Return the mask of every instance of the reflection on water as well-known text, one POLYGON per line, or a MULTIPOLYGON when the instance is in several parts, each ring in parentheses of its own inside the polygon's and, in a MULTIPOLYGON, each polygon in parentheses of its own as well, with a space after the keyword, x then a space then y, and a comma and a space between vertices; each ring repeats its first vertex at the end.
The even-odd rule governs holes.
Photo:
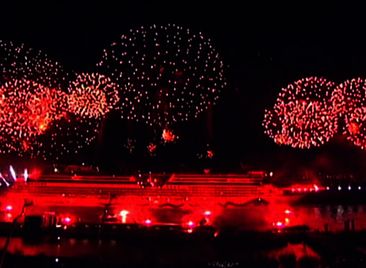
MULTIPOLYGON (((138 243, 129 243, 125 241, 107 240, 85 240, 65 239, 56 243, 49 243, 45 242, 31 245, 24 243, 20 238, 13 238, 9 246, 9 253, 6 262, 10 263, 17 262, 21 256, 40 256, 49 257, 45 265, 48 266, 54 262, 61 264, 73 260, 77 262, 82 259, 84 263, 88 260, 92 260, 97 256, 101 266, 104 261, 110 263, 138 264, 148 258, 149 262, 153 261, 156 264, 173 264, 177 267, 186 267, 181 265, 189 263, 196 263, 205 264, 198 267, 256 267, 255 262, 263 265, 259 267, 320 267, 318 266, 301 266, 300 264, 306 260, 310 261, 316 265, 320 263, 321 259, 320 254, 310 246, 304 242, 294 243, 277 243, 273 244, 263 241, 257 245, 254 242, 254 236, 249 242, 240 245, 229 243, 222 245, 211 243, 205 243, 199 242, 191 243, 188 248, 182 240, 181 243, 166 244, 158 242, 155 245, 150 242, 140 244, 138 243), (294 266, 285 266, 291 262, 294 266)), ((4 239, 0 239, 0 246, 4 245, 4 239)))
POLYGON ((295 211, 303 223, 309 225, 310 229, 316 230, 323 231, 326 225, 328 230, 333 232, 353 230, 358 231, 366 230, 366 220, 365 205, 340 205, 334 206, 326 205, 328 206, 304 207, 296 207, 295 211))
POLYGON ((268 257, 274 258, 278 260, 283 256, 288 255, 293 255, 297 261, 301 259, 301 258, 308 257, 314 258, 319 260, 320 258, 319 254, 314 251, 316 250, 313 249, 308 245, 304 243, 296 243, 298 244, 292 243, 288 243, 286 246, 276 249, 269 251, 267 254, 268 257))

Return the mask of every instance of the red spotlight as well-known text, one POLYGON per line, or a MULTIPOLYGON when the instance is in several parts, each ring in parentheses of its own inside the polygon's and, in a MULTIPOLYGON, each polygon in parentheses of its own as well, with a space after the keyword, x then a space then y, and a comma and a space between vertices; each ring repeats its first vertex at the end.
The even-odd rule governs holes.
POLYGON ((152 223, 153 222, 149 219, 146 219, 144 222, 144 223, 146 226, 150 226, 152 223))
POLYGON ((284 225, 281 221, 277 221, 279 222, 276 222, 276 226, 279 227, 283 227, 284 225))
POLYGON ((205 217, 206 216, 210 216, 212 214, 211 211, 207 210, 204 212, 205 217))
POLYGON ((61 219, 61 223, 64 225, 69 225, 73 223, 74 221, 72 217, 70 216, 63 216, 61 219))
POLYGON ((127 210, 121 210, 120 212, 120 216, 125 217, 123 216, 127 216, 128 213, 129 215, 129 211, 127 210))
POLYGON ((129 213, 129 211, 127 210, 121 210, 120 213, 122 223, 126 223, 127 217, 127 216, 129 213))
POLYGON ((13 207, 11 205, 7 205, 5 208, 6 211, 9 212, 13 210, 13 207))
POLYGON ((193 225, 195 225, 193 221, 188 221, 187 225, 191 228, 195 226, 193 225))

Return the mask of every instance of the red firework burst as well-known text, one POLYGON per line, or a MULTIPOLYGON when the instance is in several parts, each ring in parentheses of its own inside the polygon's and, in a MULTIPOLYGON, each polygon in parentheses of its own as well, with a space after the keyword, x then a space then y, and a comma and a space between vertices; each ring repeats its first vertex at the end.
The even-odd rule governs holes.
POLYGON ((50 123, 54 120, 61 118, 65 111, 65 94, 56 90, 50 89, 32 81, 24 80, 13 80, 6 83, 0 87, 1 100, 0 121, 0 134, 3 141, 1 152, 8 153, 12 151, 27 151, 31 146, 35 146, 34 142, 36 137, 43 134, 49 127, 50 123))
POLYGON ((24 44, 18 44, 11 42, 0 40, 0 68, 1 72, 0 81, 4 83, 8 81, 24 79, 38 83, 50 88, 62 88, 68 79, 68 74, 59 63, 49 58, 46 54, 39 50, 33 49, 28 47, 24 44))
POLYGON ((265 133, 271 137, 276 143, 281 144, 289 145, 295 148, 308 148, 321 145, 328 141, 336 132, 338 128, 338 118, 331 100, 331 94, 335 86, 334 83, 323 78, 309 77, 297 81, 289 85, 280 92, 273 109, 266 111, 263 123, 265 129, 265 133))
POLYGON ((218 100, 220 92, 226 85, 224 74, 224 65, 211 40, 199 32, 196 33, 182 27, 172 24, 164 26, 155 25, 137 28, 122 36, 120 40, 111 44, 104 52, 102 59, 98 64, 100 68, 111 76, 121 86, 121 109, 122 117, 127 119, 145 123, 149 125, 158 125, 165 127, 177 122, 186 121, 196 117, 218 100))
POLYGON ((107 77, 96 73, 88 74, 83 73, 77 76, 76 80, 71 83, 69 87, 70 94, 68 99, 69 107, 69 111, 84 118, 92 118, 96 119, 101 118, 113 108, 119 100, 118 91, 118 86, 107 77))
POLYGON ((347 139, 363 149, 366 149, 366 80, 359 78, 348 80, 342 83, 337 86, 333 93, 332 99, 334 106, 339 114, 343 116, 344 121, 343 130, 343 134, 346 135, 347 139))
POLYGON ((163 129, 162 136, 163 141, 167 143, 173 142, 175 141, 177 137, 171 130, 167 129, 163 129))

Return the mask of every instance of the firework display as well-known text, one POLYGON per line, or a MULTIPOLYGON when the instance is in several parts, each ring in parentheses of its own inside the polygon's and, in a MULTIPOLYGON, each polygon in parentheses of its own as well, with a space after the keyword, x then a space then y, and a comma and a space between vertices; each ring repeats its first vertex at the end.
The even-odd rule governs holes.
POLYGON ((57 160, 71 153, 75 154, 95 140, 98 133, 101 119, 113 106, 118 100, 118 96, 111 93, 117 87, 104 76, 96 74, 81 74, 73 81, 69 82, 70 77, 60 64, 50 59, 43 52, 31 49, 22 44, 18 45, 12 42, 0 41, 0 68, 1 72, 0 81, 0 142, 0 154, 16 154, 20 156, 38 157, 57 160), (83 92, 83 96, 79 96, 79 92, 83 92), (85 106, 84 110, 77 107, 85 106), (92 102, 94 97, 95 103, 92 102))
POLYGON ((83 118, 76 116, 71 113, 67 113, 65 116, 58 120, 53 121, 49 126, 49 130, 43 135, 37 136, 37 145, 30 154, 33 156, 37 156, 47 160, 60 160, 69 159, 71 155, 76 155, 82 152, 85 148, 93 145, 96 141, 100 132, 101 120, 90 119, 86 120, 83 118))
POLYGON ((272 110, 266 110, 263 125, 265 129, 265 133, 271 137, 276 143, 280 144, 289 145, 295 148, 310 148, 314 146, 319 146, 328 141, 338 131, 338 115, 332 104, 332 93, 335 87, 335 83, 322 78, 314 77, 309 77, 297 81, 282 89, 272 110))
POLYGON ((36 137, 45 133, 48 130, 50 123, 62 117, 66 110, 65 101, 65 96, 62 92, 45 87, 33 81, 23 79, 21 80, 10 80, 0 87, 1 108, 0 113, 0 133, 2 141, 1 153, 8 153, 12 151, 27 151, 34 144, 36 137))
POLYGON ((348 80, 338 85, 336 89, 334 90, 332 98, 333 104, 339 114, 343 116, 344 121, 343 128, 343 134, 346 135, 347 139, 363 149, 366 149, 366 130, 365 126, 366 120, 366 80, 359 78, 348 80))
POLYGON ((68 94, 65 94, 64 103, 66 103, 66 111, 61 118, 52 121, 50 125, 50 130, 37 138, 37 147, 32 151, 32 155, 41 157, 46 160, 51 159, 58 161, 80 153, 86 148, 96 142, 102 123, 104 117, 118 100, 118 96, 113 95, 116 86, 105 76, 94 73, 91 74, 83 73, 75 76, 75 79, 69 82, 68 90, 68 94))
POLYGON ((67 104, 68 95, 60 91, 48 88, 34 82, 26 80, 13 80, 6 83, 0 87, 1 110, 0 111, 0 154, 7 154, 15 153, 21 156, 40 157, 44 159, 48 159, 59 160, 73 154, 77 154, 85 147, 93 142, 97 136, 99 130, 100 120, 86 120, 75 115, 69 112, 67 104))
POLYGON ((0 40, 0 71, 1 69, 0 83, 4 83, 11 80, 18 79, 24 79, 36 82, 50 88, 57 88, 59 89, 63 87, 67 81, 68 77, 67 73, 58 62, 49 59, 47 55, 41 51, 30 48, 23 44, 17 44, 13 42, 0 40))
MULTIPOLYGON (((14 153, 22 156, 26 155, 58 160, 70 154, 77 154, 97 140, 103 121, 111 111, 116 110, 121 113, 122 118, 160 128, 162 143, 173 143, 179 138, 172 131, 174 124, 195 118, 218 100, 220 93, 226 85, 224 74, 224 65, 211 40, 203 35, 173 24, 162 26, 152 25, 131 30, 103 51, 102 59, 97 64, 97 72, 69 75, 59 63, 50 59, 43 52, 10 42, 0 41, 0 154, 14 153)), ((296 81, 281 90, 273 107, 265 110, 263 125, 266 134, 278 144, 304 149, 320 146, 330 140, 338 130, 339 125, 343 127, 342 132, 354 144, 362 149, 366 149, 366 80, 359 78, 348 80, 337 85, 333 82, 320 77, 308 77, 296 81)), ((158 144, 152 143, 146 147, 151 155, 155 154, 158 144)), ((131 154, 134 150, 136 141, 129 140, 126 147, 131 154)), ((214 158, 214 152, 208 148, 206 158, 214 158)))
POLYGON ((78 75, 76 79, 70 83, 68 101, 69 111, 74 114, 85 118, 92 118, 96 119, 101 118, 113 108, 119 100, 118 93, 118 86, 105 76, 96 73, 88 74, 83 73, 83 74, 78 75))
POLYGON ((123 118, 143 122, 149 125, 158 125, 164 127, 180 121, 186 121, 197 116, 217 101, 220 92, 226 84, 224 77, 224 65, 211 40, 199 32, 195 33, 185 28, 171 24, 164 26, 155 26, 141 27, 121 36, 120 40, 111 44, 104 52, 101 61, 96 65, 118 83, 121 89, 120 96, 121 113, 123 118))
POLYGON ((72 78, 59 63, 50 59, 45 53, 14 42, 0 41, 0 138, 1 144, 0 153, 18 153, 57 159, 68 153, 76 153, 96 139, 102 122, 106 115, 113 110, 119 110, 123 118, 143 122, 151 126, 157 125, 163 128, 162 139, 166 142, 173 142, 176 137, 169 129, 172 124, 194 118, 216 102, 222 89, 226 84, 224 76, 224 65, 211 40, 199 32, 196 33, 173 24, 162 26, 153 25, 132 30, 105 50, 102 59, 97 65, 99 73, 81 73, 72 78))

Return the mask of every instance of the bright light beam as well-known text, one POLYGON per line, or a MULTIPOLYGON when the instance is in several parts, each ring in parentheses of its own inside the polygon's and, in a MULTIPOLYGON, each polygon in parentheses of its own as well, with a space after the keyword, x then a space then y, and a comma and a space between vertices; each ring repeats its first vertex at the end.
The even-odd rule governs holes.
POLYGON ((10 185, 6 180, 0 172, 0 177, 5 183, 8 188, 10 185))
POLYGON ((9 167, 11 175, 14 181, 17 181, 16 174, 14 169, 11 164, 10 167, 9 167))
POLYGON ((28 171, 26 168, 24 171, 23 177, 24 175, 24 181, 27 182, 29 176, 28 171))

